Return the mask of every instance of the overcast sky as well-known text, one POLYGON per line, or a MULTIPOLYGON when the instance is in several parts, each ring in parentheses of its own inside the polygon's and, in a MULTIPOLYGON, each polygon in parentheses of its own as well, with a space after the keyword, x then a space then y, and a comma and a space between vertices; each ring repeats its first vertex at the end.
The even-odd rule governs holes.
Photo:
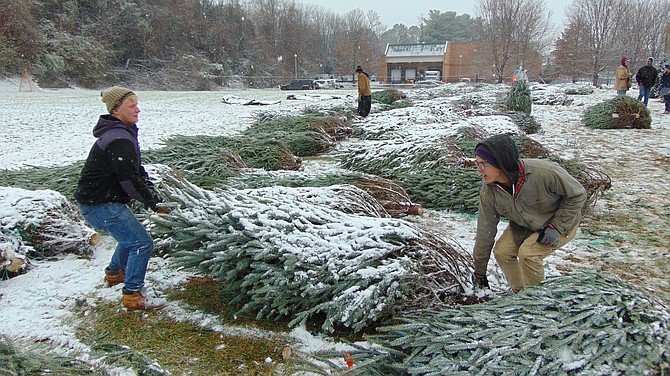
MULTIPOLYGON (((373 10, 379 14, 381 21, 387 28, 391 28, 394 24, 401 23, 407 26, 419 25, 421 17, 427 17, 429 11, 435 9, 444 12, 449 11, 453 11, 459 14, 467 13, 474 17, 475 13, 475 1, 471 0, 447 1, 423 0, 369 0, 365 1, 359 0, 296 0, 300 3, 314 5, 324 8, 338 14, 344 14, 354 9, 360 9, 364 11, 373 10)), ((574 0, 550 0, 545 2, 547 8, 553 12, 553 18, 557 28, 562 29, 562 23, 565 10, 574 0)))

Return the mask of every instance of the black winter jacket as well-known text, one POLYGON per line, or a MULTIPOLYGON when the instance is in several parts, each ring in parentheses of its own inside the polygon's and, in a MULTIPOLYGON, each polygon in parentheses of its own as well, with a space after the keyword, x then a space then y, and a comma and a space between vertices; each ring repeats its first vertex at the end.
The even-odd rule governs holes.
POLYGON ((645 65, 639 69, 636 75, 636 80, 639 85, 650 87, 655 85, 658 75, 658 70, 654 67, 645 65))
POLYGON ((111 202, 127 203, 132 199, 140 201, 148 208, 156 209, 156 204, 161 200, 141 163, 141 154, 138 139, 138 129, 135 124, 129 125, 125 124, 111 115, 102 115, 93 130, 93 134, 97 139, 92 147, 82 170, 75 195, 75 199, 81 204, 88 206, 111 202))

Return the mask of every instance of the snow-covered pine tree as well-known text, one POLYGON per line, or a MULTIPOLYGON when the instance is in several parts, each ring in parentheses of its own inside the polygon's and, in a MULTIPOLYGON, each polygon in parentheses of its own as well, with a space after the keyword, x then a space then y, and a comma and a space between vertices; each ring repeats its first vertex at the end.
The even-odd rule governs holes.
POLYGON ((508 110, 522 112, 530 114, 532 109, 532 105, 530 85, 526 75, 522 69, 517 76, 508 95, 507 102, 507 106, 508 110))
POLYGON ((588 127, 596 129, 650 129, 651 125, 651 113, 644 103, 632 97, 625 95, 621 95, 613 98, 587 108, 583 115, 583 122, 588 127))
POLYGON ((472 262, 463 250, 456 249, 443 239, 427 234, 411 223, 398 219, 353 215, 326 205, 328 188, 313 188, 308 192, 303 188, 268 188, 257 190, 206 190, 166 173, 158 186, 171 210, 169 215, 151 215, 149 229, 155 236, 158 251, 168 254, 176 265, 195 269, 220 281, 226 294, 235 297, 228 303, 242 305, 240 312, 254 312, 258 318, 275 319, 289 317, 293 326, 318 317, 324 332, 332 332, 338 327, 347 327, 359 331, 396 313, 441 303, 460 291, 469 284, 472 262))
POLYGON ((97 242, 99 238, 96 232, 86 224, 78 209, 74 206, 60 193, 50 190, 29 190, 18 188, 0 187, 0 232, 10 238, 20 237, 22 243, 33 248, 28 257, 44 257, 64 253, 70 253, 82 255, 88 255, 92 253, 92 248, 97 242))
MULTIPOLYGON (((568 375, 572 374, 595 375, 664 375, 670 373, 670 311, 664 302, 617 278, 590 271, 582 270, 569 275, 550 278, 541 286, 526 289, 518 294, 505 295, 482 304, 413 313, 409 316, 396 318, 399 324, 377 328, 380 334, 367 337, 374 346, 350 354, 357 360, 358 366, 350 371, 351 375, 381 375, 392 374, 425 375, 466 374, 505 375, 511 373, 529 375, 568 375)), ((324 353, 318 357, 332 358, 334 354, 324 353)))

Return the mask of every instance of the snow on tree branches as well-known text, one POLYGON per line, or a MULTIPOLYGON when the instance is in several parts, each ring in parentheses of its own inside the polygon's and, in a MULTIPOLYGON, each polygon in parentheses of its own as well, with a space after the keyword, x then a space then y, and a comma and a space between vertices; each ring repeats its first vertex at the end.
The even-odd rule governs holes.
MULTIPOLYGON (((96 232, 86 225, 77 208, 70 203, 64 196, 57 192, 49 190, 38 190, 34 191, 18 188, 0 187, 0 232, 5 239, 14 239, 2 242, 12 243, 20 248, 21 243, 29 246, 28 256, 35 257, 51 256, 62 253, 71 253, 81 255, 89 255, 99 238, 96 232)), ((12 246, 20 254, 24 253, 12 246)))
POLYGON ((584 124, 588 127, 598 129, 649 129, 651 126, 651 115, 649 109, 640 101, 630 96, 622 95, 590 107, 584 112, 583 119, 584 124))
MULTIPOLYGON (((397 313, 431 306, 448 300, 468 286, 473 263, 465 251, 456 249, 445 240, 423 232, 414 225, 403 220, 350 214, 336 207, 346 205, 340 195, 329 190, 343 188, 293 188, 208 191, 165 172, 157 186, 170 204, 170 215, 150 215, 150 230, 156 238, 157 251, 167 253, 178 266, 194 268, 221 281, 224 289, 234 297, 230 305, 241 304, 240 312, 253 312, 260 318, 292 318, 290 325, 295 326, 310 320, 320 320, 323 331, 332 333, 338 326, 360 331, 397 313)), ((377 205, 361 204, 373 198, 361 190, 352 188, 347 190, 348 206, 373 207, 377 205)))
POLYGON ((539 375, 587 374, 591 375, 642 374, 667 374, 670 370, 670 311, 663 303, 615 277, 604 276, 592 271, 580 271, 573 274, 548 279, 543 286, 526 289, 518 294, 509 294, 482 304, 463 306, 437 311, 419 312, 403 318, 395 325, 378 328, 380 334, 368 336, 372 350, 351 351, 351 356, 356 359, 358 366, 350 371, 351 375, 383 375, 396 374, 411 375, 480 374, 491 375, 518 374, 539 375))

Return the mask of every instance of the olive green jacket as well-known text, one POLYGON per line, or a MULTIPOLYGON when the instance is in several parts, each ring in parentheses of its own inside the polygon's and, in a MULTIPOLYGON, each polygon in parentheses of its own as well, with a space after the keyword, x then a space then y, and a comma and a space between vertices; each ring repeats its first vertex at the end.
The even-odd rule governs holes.
POLYGON ((474 250, 473 254, 475 266, 475 273, 485 275, 487 266, 497 233, 497 227, 501 217, 505 218, 523 228, 527 229, 529 233, 541 231, 546 224, 552 223, 561 234, 565 234, 577 225, 581 218, 581 211, 586 199, 586 192, 583 186, 558 164, 552 161, 543 159, 521 159, 520 182, 514 187, 513 196, 497 184, 483 184, 481 190, 474 250))

